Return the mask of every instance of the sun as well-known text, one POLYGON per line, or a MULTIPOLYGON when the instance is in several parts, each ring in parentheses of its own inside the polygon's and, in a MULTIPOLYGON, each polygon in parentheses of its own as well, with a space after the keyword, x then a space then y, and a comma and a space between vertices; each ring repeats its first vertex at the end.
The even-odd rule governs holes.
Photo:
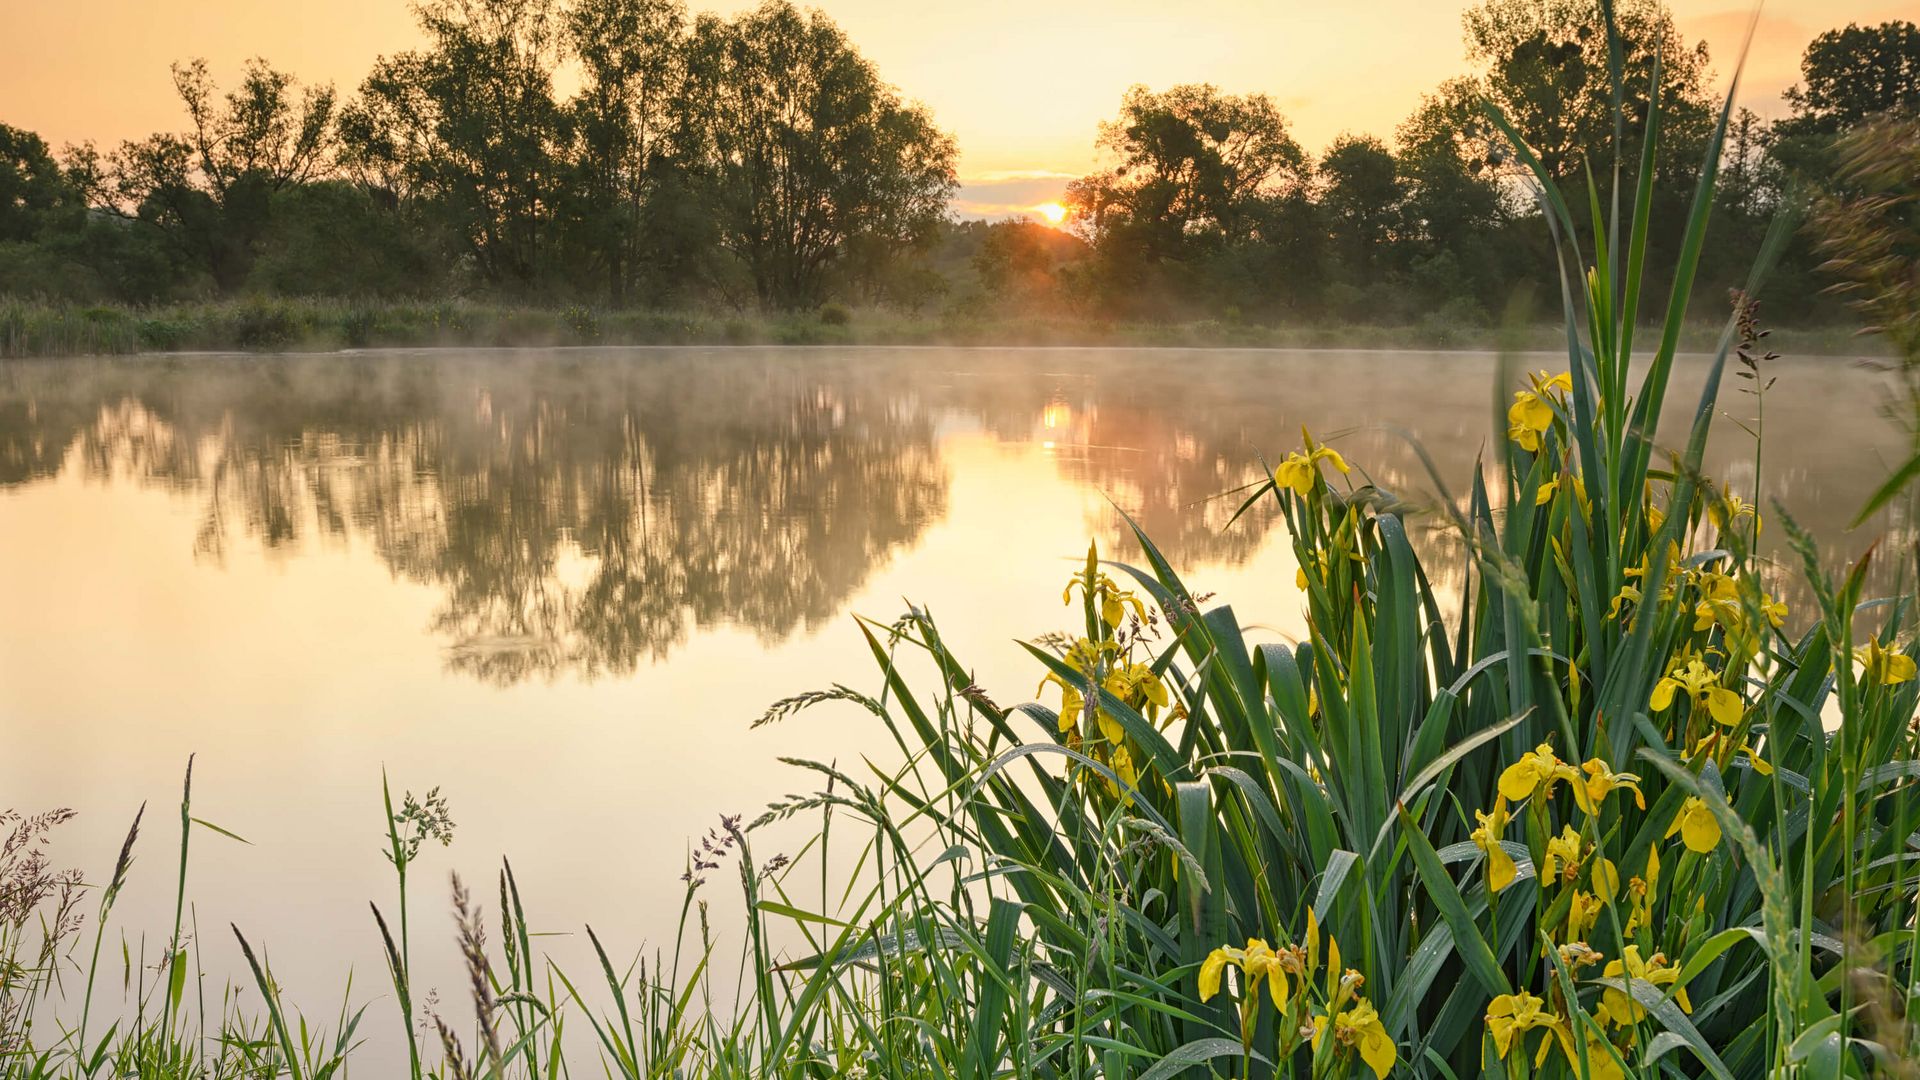
POLYGON ((1068 211, 1062 204, 1056 201, 1050 201, 1031 208, 1050 225, 1057 226, 1063 222, 1067 215, 1068 211))

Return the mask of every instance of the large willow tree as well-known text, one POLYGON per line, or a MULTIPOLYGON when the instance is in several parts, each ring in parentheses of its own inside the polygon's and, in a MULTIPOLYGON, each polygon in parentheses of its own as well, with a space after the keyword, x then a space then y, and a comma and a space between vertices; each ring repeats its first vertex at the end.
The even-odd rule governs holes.
POLYGON ((761 303, 778 308, 806 307, 822 301, 835 268, 859 244, 904 249, 930 240, 955 186, 955 145, 922 108, 904 102, 822 12, 801 11, 783 0, 773 0, 730 21, 703 16, 692 31, 687 90, 690 116, 724 244, 741 260, 761 303))

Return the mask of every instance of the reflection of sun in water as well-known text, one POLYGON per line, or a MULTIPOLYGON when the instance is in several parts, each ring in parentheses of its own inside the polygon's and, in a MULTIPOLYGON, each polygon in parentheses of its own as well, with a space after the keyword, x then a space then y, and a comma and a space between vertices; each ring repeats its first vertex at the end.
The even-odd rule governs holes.
POLYGON ((1042 449, 1050 451, 1056 448, 1056 440, 1053 436, 1072 420, 1072 408, 1065 402, 1057 399, 1048 402, 1042 410, 1041 421, 1047 436, 1041 443, 1042 449))
POLYGON ((1056 201, 1050 201, 1033 207, 1034 212, 1041 216, 1050 225, 1057 226, 1061 224, 1067 215, 1067 209, 1060 203, 1056 201))

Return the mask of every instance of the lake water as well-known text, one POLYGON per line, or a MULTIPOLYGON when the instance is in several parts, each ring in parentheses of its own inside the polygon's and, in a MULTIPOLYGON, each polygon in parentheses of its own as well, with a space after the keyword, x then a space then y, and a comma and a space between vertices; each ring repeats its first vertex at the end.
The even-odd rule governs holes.
MULTIPOLYGON (((590 922, 621 956, 672 931, 689 844, 718 820, 814 785, 777 756, 857 762, 886 748, 867 715, 831 707, 755 731, 748 727, 774 699, 837 682, 874 689, 878 679, 852 616, 890 620, 911 603, 929 608, 999 702, 1031 696, 1038 674, 1014 643, 1069 624, 1059 591, 1092 537, 1117 558, 1135 557, 1113 506, 1135 514, 1192 582, 1277 637, 1304 630, 1287 539, 1264 510, 1228 526, 1238 489, 1297 443, 1302 422, 1384 486, 1422 500, 1432 489, 1392 425, 1414 432, 1458 491, 1493 427, 1495 359, 1485 354, 1237 351, 690 349, 152 358, 0 364, 0 809, 78 808, 55 853, 96 880, 107 874, 135 808, 151 801, 132 882, 117 913, 134 949, 160 950, 170 918, 180 776, 196 753, 194 813, 252 842, 197 834, 189 884, 211 981, 236 971, 230 920, 267 945, 279 980, 316 1019, 330 1022, 351 965, 357 1000, 386 986, 367 900, 391 903, 379 798, 383 765, 399 790, 441 787, 459 827, 451 849, 429 851, 415 871, 417 967, 448 996, 462 992, 443 913, 445 872, 456 867, 487 896, 501 855, 511 856, 535 929, 572 934, 590 922)), ((1766 408, 1764 487, 1839 551, 1857 552, 1871 537, 1843 531, 1901 445, 1877 411, 1882 378, 1845 358, 1777 362, 1766 408)), ((1708 470, 1750 492, 1753 440, 1723 419, 1708 470)), ((1705 361, 1683 361, 1662 438, 1680 441, 1705 361)), ((382 1001, 366 1020, 377 1053, 392 1052, 394 1020, 382 1001)), ((1722 411, 1746 421, 1755 409, 1730 376, 1722 411)), ((730 880, 712 884, 719 927, 730 880)))

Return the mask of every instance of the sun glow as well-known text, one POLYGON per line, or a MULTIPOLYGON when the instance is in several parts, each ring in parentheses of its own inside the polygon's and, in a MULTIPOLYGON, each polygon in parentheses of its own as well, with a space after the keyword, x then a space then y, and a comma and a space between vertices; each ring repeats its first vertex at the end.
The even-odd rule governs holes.
POLYGON ((1051 201, 1032 207, 1033 211, 1046 221, 1049 225, 1058 226, 1063 222, 1068 212, 1062 204, 1056 201, 1051 201))

